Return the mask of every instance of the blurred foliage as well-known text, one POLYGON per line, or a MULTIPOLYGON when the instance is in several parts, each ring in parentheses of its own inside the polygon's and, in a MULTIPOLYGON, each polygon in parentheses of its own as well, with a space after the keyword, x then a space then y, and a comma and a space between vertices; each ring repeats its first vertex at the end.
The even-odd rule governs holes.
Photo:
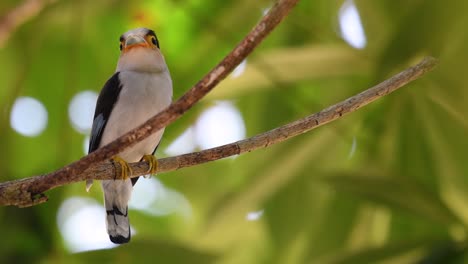
MULTIPOLYGON (((468 100, 467 80, 465 74, 468 55, 468 2, 463 0, 441 1, 355 0, 367 38, 367 46, 362 50, 351 49, 339 36, 338 15, 342 1, 303 1, 247 60, 246 72, 238 78, 228 78, 205 99, 167 129, 160 151, 164 149, 186 129, 192 125, 198 114, 215 100, 233 100, 245 119, 248 137, 314 112, 369 87, 427 55, 440 58, 440 65, 437 70, 397 92, 341 120, 281 144, 231 159, 227 159, 158 176, 168 186, 184 194, 192 205, 193 216, 189 222, 176 216, 154 217, 131 211, 133 224, 139 231, 130 244, 119 248, 72 254, 66 248, 56 223, 56 212, 62 201, 73 195, 92 197, 101 202, 99 187, 87 194, 82 183, 49 191, 50 202, 27 209, 8 207, 0 208, 0 262, 87 263, 97 262, 138 263, 153 261, 165 263, 467 263, 468 185, 468 100), (264 210, 258 221, 246 221, 247 212, 264 210)), ((50 172, 81 157, 84 136, 73 129, 68 118, 68 105, 73 95, 82 90, 99 90, 114 70, 118 56, 118 36, 130 28, 145 26, 156 30, 174 81, 175 98, 179 97, 217 63, 253 26, 272 2, 264 0, 217 1, 91 0, 47 0, 39 12, 11 31, 7 40, 0 45, 0 180, 5 181, 50 172), (40 136, 30 138, 19 135, 8 124, 12 104, 17 96, 33 96, 45 104, 49 115, 48 127, 40 136)), ((1 0, 0 18, 24 1, 1 0)))

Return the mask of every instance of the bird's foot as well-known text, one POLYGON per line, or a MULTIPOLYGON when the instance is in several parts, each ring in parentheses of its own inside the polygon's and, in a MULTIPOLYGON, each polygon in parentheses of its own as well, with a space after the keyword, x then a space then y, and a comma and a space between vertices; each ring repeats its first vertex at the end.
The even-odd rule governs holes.
POLYGON ((148 162, 149 166, 148 173, 148 175, 143 176, 146 178, 152 177, 150 176, 154 174, 157 172, 158 166, 158 162, 154 155, 144 155, 142 159, 143 160, 147 162, 148 162))
POLYGON ((125 160, 118 156, 114 156, 112 159, 112 161, 114 165, 116 168, 116 174, 114 178, 114 179, 125 180, 129 179, 130 177, 133 173, 129 165, 125 160), (116 175, 118 174, 117 166, 121 167, 120 168, 120 175, 116 175))

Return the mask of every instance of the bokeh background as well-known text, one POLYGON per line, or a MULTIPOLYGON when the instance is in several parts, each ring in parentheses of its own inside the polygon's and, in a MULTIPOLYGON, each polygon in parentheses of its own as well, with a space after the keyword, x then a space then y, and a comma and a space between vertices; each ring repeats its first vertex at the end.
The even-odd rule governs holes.
MULTIPOLYGON (((278 263, 467 263, 468 193, 468 95, 466 75, 468 52, 468 2, 463 0, 440 1, 418 0, 302 0, 279 27, 219 86, 178 121, 168 127, 156 156, 165 157, 208 148, 252 136, 312 113, 365 89, 429 55, 440 58, 440 66, 433 72, 393 94, 342 119, 284 143, 243 155, 169 173, 138 182, 130 205, 130 217, 134 235, 130 244, 116 247, 109 242, 105 230, 102 194, 98 184, 87 194, 83 182, 48 191, 49 202, 30 208, 0 207, 0 263, 14 263, 278 263)), ((130 1, 108 0, 1 0, 0 5, 0 180, 5 181, 51 172, 85 155, 94 106, 99 90, 114 71, 119 53, 119 36, 130 28, 143 26, 155 29, 174 81, 174 98, 178 98, 224 57, 261 18, 272 4, 271 0, 220 1, 216 0, 144 0, 130 1)))

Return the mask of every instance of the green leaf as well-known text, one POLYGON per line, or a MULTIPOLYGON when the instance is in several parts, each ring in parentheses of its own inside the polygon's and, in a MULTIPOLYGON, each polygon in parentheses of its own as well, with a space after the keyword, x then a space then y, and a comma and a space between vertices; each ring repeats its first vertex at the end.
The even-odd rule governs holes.
MULTIPOLYGON (((431 238, 427 238, 410 241, 400 241, 373 248, 366 248, 349 252, 344 252, 330 255, 328 259, 327 257, 320 259, 321 263, 334 264, 350 264, 383 263, 415 263, 421 259, 428 252, 435 246, 439 246, 442 244, 439 239, 431 238)), ((454 245, 452 241, 442 243, 445 246, 449 244, 454 245)), ((438 262, 429 262, 432 263, 440 263, 438 262)), ((448 263, 447 261, 442 263, 448 263)))
POLYGON ((436 193, 432 193, 421 185, 408 180, 404 180, 403 177, 387 177, 379 175, 378 173, 368 175, 341 173, 322 178, 322 179, 338 190, 346 192, 351 194, 358 195, 371 202, 379 203, 394 209, 403 209, 412 214, 446 225, 460 223, 459 219, 452 212, 444 203, 436 193))
POLYGON ((154 240, 137 240, 130 243, 120 246, 114 249, 92 251, 65 256, 61 259, 55 259, 56 263, 61 263, 61 261, 65 261, 68 263, 145 263, 149 262, 168 263, 214 263, 217 258, 216 254, 202 251, 187 247, 180 244, 154 240))

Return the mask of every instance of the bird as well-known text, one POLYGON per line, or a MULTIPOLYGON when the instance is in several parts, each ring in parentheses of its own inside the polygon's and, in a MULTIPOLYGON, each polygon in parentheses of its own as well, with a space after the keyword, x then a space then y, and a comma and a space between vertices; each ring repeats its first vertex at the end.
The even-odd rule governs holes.
MULTIPOLYGON (((137 28, 128 31, 120 36, 120 55, 115 73, 107 80, 98 97, 91 131, 88 154, 95 151, 142 124, 148 119, 160 112, 171 104, 173 91, 171 77, 163 55, 160 49, 159 41, 154 31, 147 28, 137 28)), ((112 158, 113 165, 120 167, 119 171, 121 175, 115 175, 114 180, 102 180, 101 184, 104 195, 104 203, 106 211, 106 220, 107 232, 112 243, 119 244, 129 243, 131 237, 131 233, 128 212, 128 205, 134 186, 139 178, 129 178, 132 172, 127 163, 145 160, 150 163, 149 175, 153 174, 157 168, 157 161, 154 155, 164 132, 163 128, 147 138, 131 147, 124 150, 112 158)), ((86 183, 86 190, 89 191, 93 181, 89 179, 86 183)))

